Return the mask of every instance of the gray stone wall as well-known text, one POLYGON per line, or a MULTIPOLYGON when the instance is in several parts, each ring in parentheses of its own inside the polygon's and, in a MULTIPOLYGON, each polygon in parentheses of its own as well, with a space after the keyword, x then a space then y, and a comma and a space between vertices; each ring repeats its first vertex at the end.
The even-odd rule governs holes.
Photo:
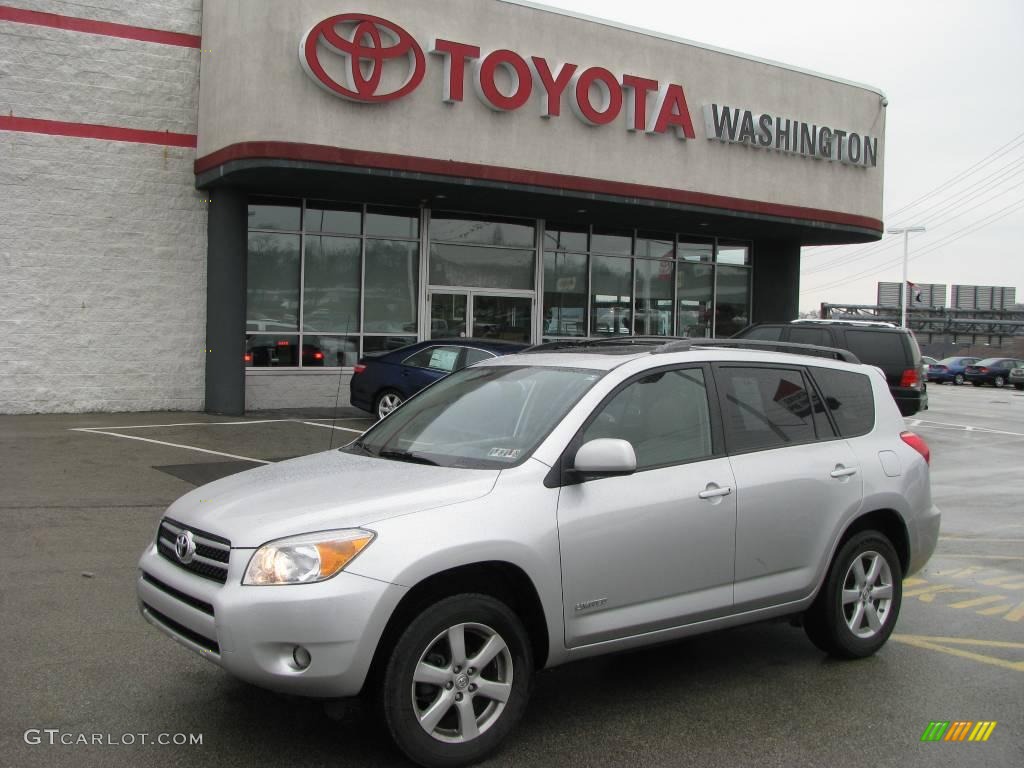
MULTIPOLYGON (((0 413, 199 409, 203 408, 207 205, 204 194, 194 190, 194 149, 0 130, 0 364, 0 413)), ((9 22, 0 22, 0 115, 190 134, 196 133, 200 50, 9 22)), ((95 0, 80 2, 15 0, 14 7, 198 35, 201 30, 201 0, 95 0)))

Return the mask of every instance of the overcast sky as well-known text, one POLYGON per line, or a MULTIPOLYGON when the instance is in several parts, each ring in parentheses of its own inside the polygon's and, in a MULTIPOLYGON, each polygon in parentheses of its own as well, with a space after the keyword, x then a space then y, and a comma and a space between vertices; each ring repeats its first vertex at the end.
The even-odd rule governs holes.
MULTIPOLYGON (((644 28, 879 87, 889 97, 886 137, 884 212, 886 227, 925 223, 929 232, 911 236, 909 280, 919 283, 1006 285, 1017 287, 1018 302, 1024 297, 1024 0, 857 0, 845 4, 792 0, 784 3, 744 0, 725 2, 668 2, 664 0, 544 0, 547 5, 644 28), (904 212, 899 210, 937 189, 935 193, 904 212), (983 168, 976 165, 1005 145, 983 168), (966 170, 969 174, 947 183, 966 170)), ((878 245, 804 249, 800 309, 816 309, 820 302, 874 304, 878 280, 901 280, 902 236, 889 235, 878 245)))

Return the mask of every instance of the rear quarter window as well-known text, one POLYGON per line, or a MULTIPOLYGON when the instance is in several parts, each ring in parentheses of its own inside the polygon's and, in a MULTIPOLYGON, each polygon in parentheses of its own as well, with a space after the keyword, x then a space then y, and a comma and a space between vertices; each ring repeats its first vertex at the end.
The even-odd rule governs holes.
POLYGON ((845 334, 847 348, 855 354, 862 363, 881 367, 885 369, 891 369, 913 367, 910 350, 902 333, 894 332, 847 330, 845 334))
POLYGON ((759 326, 754 327, 739 335, 741 338, 751 340, 778 341, 781 339, 782 327, 759 326))
POLYGON ((847 438, 866 434, 873 429, 875 418, 874 400, 870 378, 864 374, 841 370, 820 368, 811 368, 810 372, 822 394, 827 409, 831 415, 842 437, 847 438))

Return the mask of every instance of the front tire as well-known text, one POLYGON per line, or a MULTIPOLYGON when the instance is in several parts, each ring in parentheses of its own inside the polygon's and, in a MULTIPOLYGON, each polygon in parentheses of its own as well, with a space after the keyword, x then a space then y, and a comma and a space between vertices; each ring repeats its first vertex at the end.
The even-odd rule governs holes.
POLYGON ((533 659, 528 635, 518 616, 503 602, 483 594, 462 594, 440 600, 424 610, 398 638, 384 671, 379 692, 379 709, 396 744, 409 759, 426 768, 454 768, 475 763, 497 747, 512 730, 524 712, 532 685, 533 659))
POLYGON ((900 610, 902 594, 902 568, 898 557, 888 538, 876 531, 864 531, 853 536, 840 549, 829 569, 824 585, 805 616, 804 627, 809 638, 818 648, 835 657, 848 659, 863 658, 874 654, 888 639, 894 628, 900 610))

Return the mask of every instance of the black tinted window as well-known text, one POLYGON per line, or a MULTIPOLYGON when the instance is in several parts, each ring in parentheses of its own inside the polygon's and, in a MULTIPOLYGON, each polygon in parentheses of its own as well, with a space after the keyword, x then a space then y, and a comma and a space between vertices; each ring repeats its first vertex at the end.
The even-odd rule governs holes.
POLYGON ((752 340, 777 341, 781 340, 781 333, 782 329, 779 327, 762 326, 755 327, 742 334, 742 338, 752 340))
POLYGON ((792 327, 790 330, 790 336, 789 341, 793 343, 807 344, 832 347, 833 343, 830 333, 826 329, 809 327, 792 327))
POLYGON ((636 453, 638 470, 708 457, 713 454, 709 410, 703 371, 696 369, 659 372, 645 377, 626 386, 605 405, 584 432, 583 441, 601 438, 625 439, 632 444, 636 453))
POLYGON ((901 333, 895 332, 856 330, 846 330, 846 337, 847 347, 864 363, 885 368, 898 368, 912 367, 909 350, 901 333))
POLYGON ((852 437, 865 434, 873 428, 875 415, 873 398, 870 380, 867 375, 833 369, 813 368, 812 375, 822 392, 826 404, 842 437, 852 437))
POLYGON ((723 404, 723 413, 728 450, 733 453, 774 448, 815 440, 811 402, 803 377, 799 371, 778 369, 723 367, 717 370, 723 404))
POLYGON ((462 366, 467 367, 481 361, 489 359, 496 356, 492 353, 474 348, 467 348, 465 358, 462 366))

